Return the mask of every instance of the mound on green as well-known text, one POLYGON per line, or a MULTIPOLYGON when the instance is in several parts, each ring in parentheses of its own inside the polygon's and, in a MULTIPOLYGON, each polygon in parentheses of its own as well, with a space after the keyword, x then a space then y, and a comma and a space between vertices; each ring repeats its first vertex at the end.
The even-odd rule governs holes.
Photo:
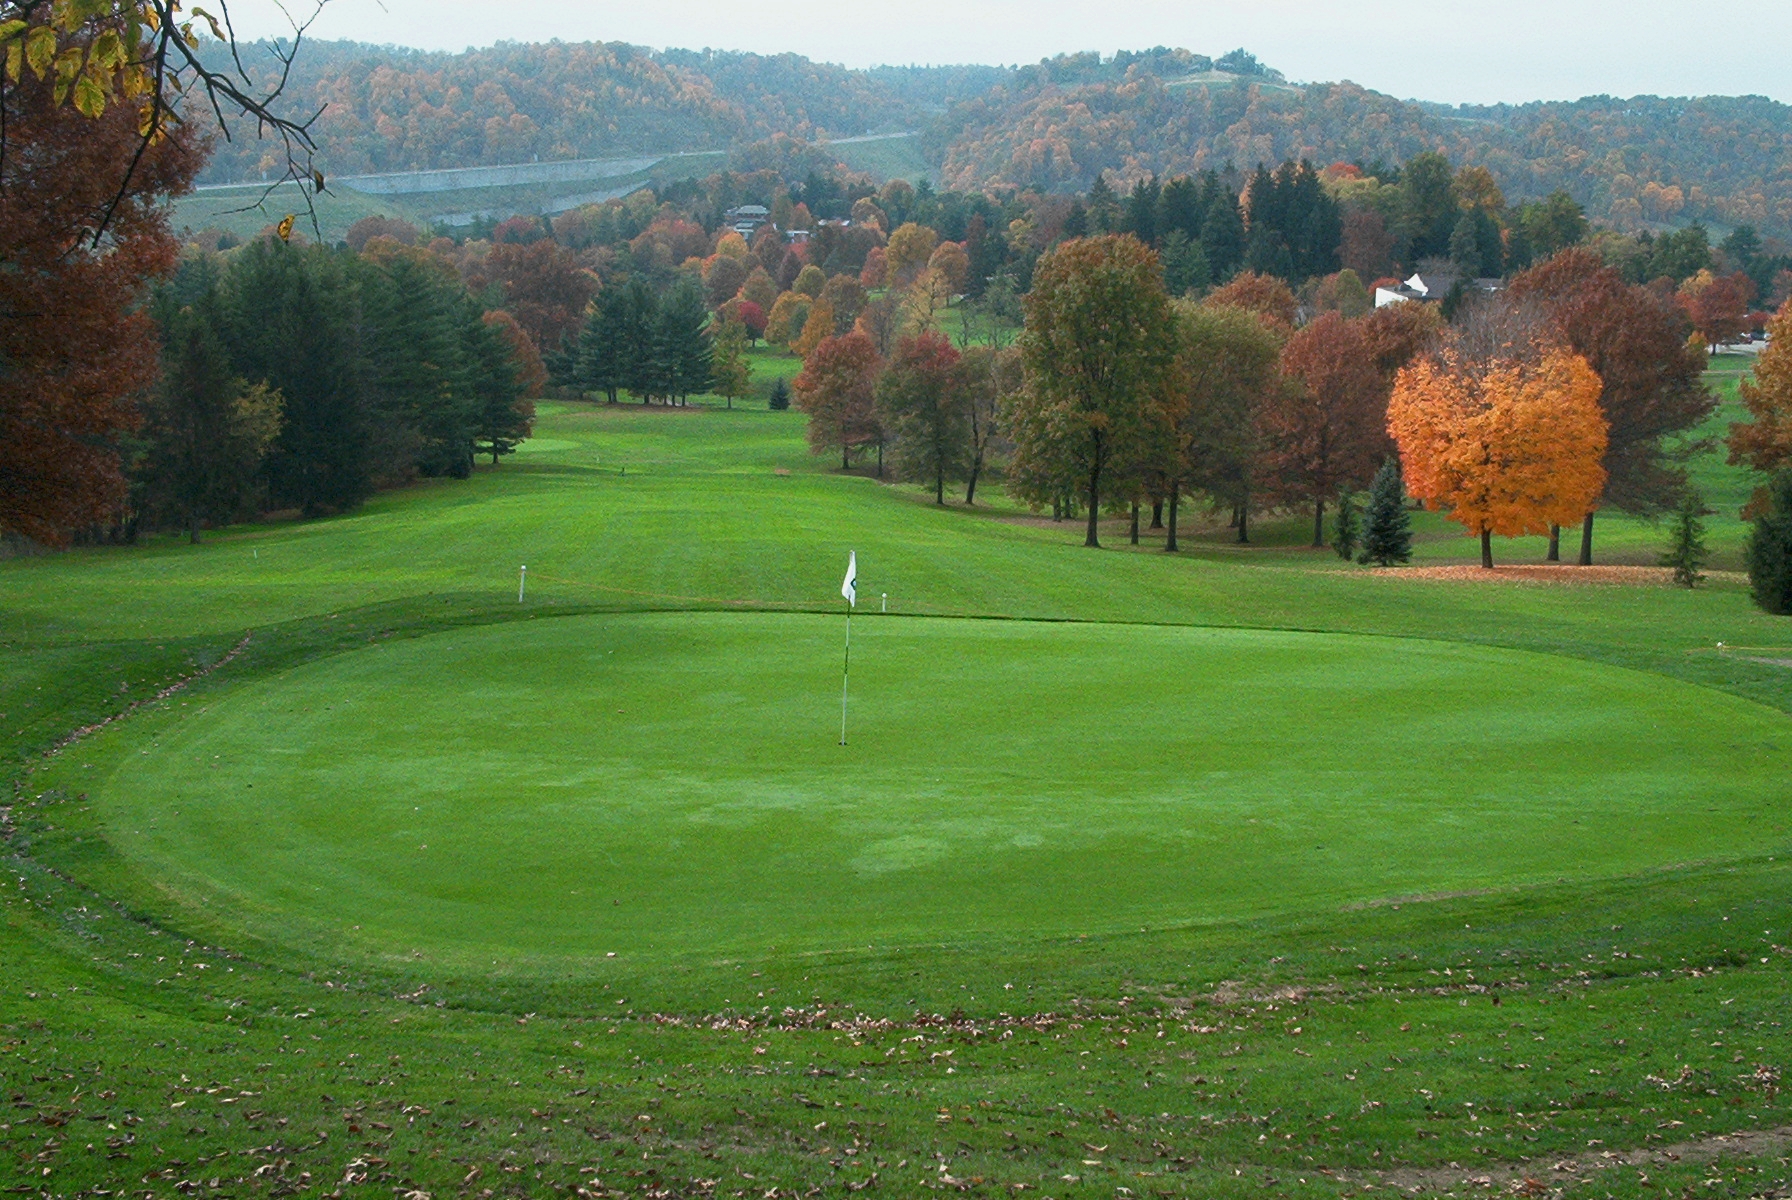
POLYGON ((325 953, 428 960, 459 972, 586 970, 594 964, 1089 934, 1318 910, 1385 897, 1614 876, 1676 863, 1766 852, 1792 736, 1781 715, 1749 702, 1631 671, 1563 658, 1432 641, 1248 630, 937 619, 861 619, 855 632, 851 745, 837 745, 840 619, 809 615, 665 613, 527 620, 375 646, 302 666, 80 752, 60 773, 91 798, 64 836, 101 837, 115 851, 108 881, 179 925, 325 953))

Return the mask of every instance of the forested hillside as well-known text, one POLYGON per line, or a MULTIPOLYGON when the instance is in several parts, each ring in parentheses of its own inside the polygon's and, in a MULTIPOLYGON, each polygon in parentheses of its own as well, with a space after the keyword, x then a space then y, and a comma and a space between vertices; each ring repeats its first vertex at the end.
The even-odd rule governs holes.
POLYGON ((1594 97, 1572 102, 1460 108, 1400 101, 1350 83, 1318 84, 1299 89, 1257 86, 1247 79, 1228 86, 1183 86, 1136 69, 1125 80, 999 88, 957 107, 933 137, 942 150, 944 182, 955 187, 1017 186, 1059 190, 1087 187, 1097 172, 1114 172, 1123 183, 1148 174, 1176 174, 1233 164, 1243 168, 1290 159, 1400 162, 1423 150, 1439 150, 1459 164, 1486 166, 1510 197, 1538 197, 1562 188, 1579 200, 1594 219, 1626 229, 1692 219, 1792 231, 1792 108, 1761 97, 1679 99, 1594 97))
MULTIPOLYGON (((503 44, 460 54, 427 53, 344 43, 316 43, 301 52, 289 92, 292 109, 323 107, 315 128, 329 175, 730 148, 781 134, 814 141, 915 128, 944 185, 959 190, 1081 191, 1104 171, 1121 188, 1143 177, 1294 160, 1400 162, 1428 149, 1459 164, 1487 166, 1508 197, 1524 200, 1566 189, 1594 220, 1627 229, 1697 220, 1792 235, 1792 108, 1761 97, 1679 99, 1594 97, 1572 102, 1458 108, 1397 99, 1347 82, 1291 86, 1242 51, 1219 58, 1162 48, 1113 56, 1065 55, 1026 67, 881 67, 859 72, 797 56, 647 49, 618 43, 503 44)), ((220 145, 206 175, 209 181, 253 179, 275 168, 266 145, 251 137, 220 145)))
MULTIPOLYGON (((987 69, 856 72, 789 54, 776 56, 682 51, 657 52, 620 43, 503 44, 455 55, 337 42, 308 43, 297 58, 288 90, 288 111, 323 109, 314 127, 326 171, 332 176, 724 148, 781 133, 809 139, 915 127, 944 106, 955 84, 979 91, 990 86, 987 69)), ((273 148, 251 136, 217 146, 206 181, 240 181, 279 171, 273 148)))

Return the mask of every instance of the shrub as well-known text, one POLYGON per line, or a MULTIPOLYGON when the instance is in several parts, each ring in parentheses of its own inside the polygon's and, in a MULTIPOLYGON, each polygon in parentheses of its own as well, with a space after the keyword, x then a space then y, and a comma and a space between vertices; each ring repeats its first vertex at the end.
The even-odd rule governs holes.
POLYGON ((1668 549, 1659 559, 1661 565, 1673 568, 1675 582, 1691 589, 1704 579, 1701 569, 1707 561, 1707 550, 1704 541, 1704 527, 1700 517, 1709 512, 1697 491, 1689 488, 1669 520, 1670 543, 1668 549))
POLYGON ((1770 503, 1767 511, 1756 517, 1746 548, 1746 561, 1753 599, 1763 610, 1778 615, 1792 614, 1792 469, 1779 471, 1770 484, 1770 503))

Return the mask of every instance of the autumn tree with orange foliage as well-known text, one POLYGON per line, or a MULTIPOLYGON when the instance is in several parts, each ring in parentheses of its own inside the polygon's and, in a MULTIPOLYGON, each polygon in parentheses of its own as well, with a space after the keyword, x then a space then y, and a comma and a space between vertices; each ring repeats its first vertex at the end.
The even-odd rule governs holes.
MULTIPOLYGON (((1728 435, 1729 463, 1743 465, 1769 476, 1792 464, 1792 301, 1786 302, 1768 325, 1768 344, 1757 357, 1751 378, 1741 381, 1739 394, 1752 420, 1733 424, 1728 435)), ((1769 496, 1766 486, 1757 487, 1742 515, 1754 517, 1767 512, 1769 496)))
POLYGON ((809 416, 806 432, 812 453, 819 455, 833 449, 841 450, 843 470, 850 468, 853 453, 871 444, 881 444, 882 432, 877 417, 874 390, 884 362, 868 336, 856 330, 843 336, 825 338, 814 348, 793 383, 797 406, 809 416))
POLYGON ((1607 425, 1598 403, 1601 381, 1584 359, 1564 349, 1550 349, 1539 358, 1515 357, 1476 361, 1453 346, 1406 367, 1398 376, 1388 411, 1388 427, 1398 446, 1408 491, 1480 537, 1483 568, 1493 568, 1491 538, 1543 533, 1586 512, 1597 500, 1607 480, 1601 462, 1607 443, 1607 425))
POLYGON ((816 299, 810 307, 801 331, 790 348, 800 357, 807 358, 822 340, 835 335, 835 315, 831 304, 826 299, 816 299))
POLYGON ((1270 389, 1259 411, 1262 477, 1273 500, 1311 504, 1314 515, 1313 547, 1325 545, 1325 502, 1343 488, 1364 486, 1388 452, 1387 419, 1388 383, 1376 362, 1376 347, 1365 321, 1328 311, 1292 335, 1280 354, 1283 386, 1270 389))
POLYGON ((1286 336, 1293 330, 1297 314, 1297 299, 1284 281, 1272 275, 1243 271, 1226 284, 1209 293, 1204 302, 1217 307, 1233 307, 1254 313, 1267 325, 1286 336))
POLYGON ((537 346, 527 332, 511 313, 500 309, 483 313, 484 322, 496 330, 509 348, 516 372, 516 381, 524 398, 539 397, 549 383, 548 375, 537 346))
POLYGON ((202 161, 191 141, 179 134, 143 147, 136 105, 112 105, 95 117, 58 101, 55 71, 40 81, 28 71, 2 95, 6 152, 0 167, 0 382, 0 529, 52 545, 65 545, 77 530, 113 520, 126 493, 116 439, 139 424, 134 399, 157 379, 159 348, 154 324, 139 304, 144 283, 172 268, 178 251, 161 199, 187 190, 202 161), (108 232, 99 250, 90 234, 104 223, 108 232), (120 184, 140 146, 144 152, 121 191, 120 184))

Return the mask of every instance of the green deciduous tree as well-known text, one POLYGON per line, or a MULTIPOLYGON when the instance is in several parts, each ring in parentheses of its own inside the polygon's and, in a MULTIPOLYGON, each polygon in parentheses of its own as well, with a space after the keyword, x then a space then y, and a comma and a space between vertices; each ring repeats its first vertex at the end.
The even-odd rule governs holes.
POLYGON ((714 354, 712 368, 715 390, 725 398, 726 406, 731 410, 733 397, 746 395, 751 379, 751 364, 747 358, 747 334, 743 325, 734 321, 722 321, 713 336, 714 354))
POLYGON ((1182 489, 1199 489, 1238 513, 1238 541, 1248 541, 1248 515, 1259 451, 1257 415, 1269 391, 1278 385, 1277 360, 1284 339, 1278 330, 1247 309, 1210 302, 1197 305, 1185 302, 1177 305, 1177 356, 1172 408, 1175 423, 1176 451, 1170 489, 1166 551, 1176 551, 1179 502, 1182 489))
POLYGON ((970 422, 958 353, 941 333, 926 332, 900 339, 888 365, 877 382, 875 396, 880 420, 891 436, 898 478, 933 483, 937 504, 943 504, 946 479, 962 479, 968 472, 970 457, 970 422))
POLYGON ((1098 527, 1104 471, 1162 416, 1170 389, 1176 342, 1174 318, 1155 254, 1131 236, 1109 235, 1064 243, 1040 259, 1025 306, 1026 324, 1020 344, 1029 380, 1012 429, 1018 462, 1024 475, 1030 462, 1042 477, 1073 475, 1088 507, 1085 545, 1099 547, 1098 527))
POLYGON ((1000 428, 1000 417, 1023 386, 1023 369, 1020 351, 1014 346, 972 345, 961 351, 961 367, 969 432, 970 459, 966 477, 966 505, 973 505, 977 485, 988 464, 990 453, 1000 428))

